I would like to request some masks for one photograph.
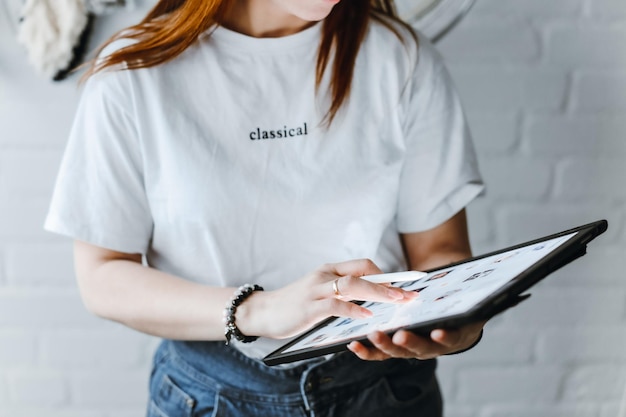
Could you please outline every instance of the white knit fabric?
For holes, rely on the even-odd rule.
[[[68,67],[73,57],[73,50],[79,39],[88,21],[87,12],[85,5],[82,0],[26,0],[22,12],[22,21],[18,29],[18,40],[27,50],[30,61],[40,73],[47,77],[52,78],[60,71]]]

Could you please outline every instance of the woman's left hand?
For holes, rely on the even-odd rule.
[[[349,349],[362,359],[367,360],[383,360],[391,358],[407,358],[428,359],[465,350],[478,341],[486,321],[481,321],[456,329],[441,329],[433,330],[428,337],[419,336],[409,331],[400,330],[391,337],[381,332],[372,333],[368,337],[373,347],[366,346],[358,342],[353,342],[348,345]],[[452,263],[471,256],[471,252],[465,210],[463,209],[445,222],[431,229],[420,232],[401,234],[402,241],[411,269],[418,270],[428,270],[438,266]]]
[[[369,347],[359,342],[353,342],[348,345],[348,349],[364,360],[383,360],[391,358],[407,358],[430,359],[464,350],[472,346],[480,336],[485,322],[481,321],[467,325],[459,329],[439,329],[431,331],[430,338],[417,335],[409,331],[403,330],[398,331],[391,337],[381,332],[372,333],[368,337],[373,346]]]

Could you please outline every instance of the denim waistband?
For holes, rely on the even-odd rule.
[[[321,391],[345,387],[354,387],[385,375],[407,372],[416,373],[426,378],[431,377],[437,364],[434,360],[421,360],[393,359],[382,361],[363,361],[350,352],[341,353],[328,358],[320,358],[304,362],[300,365],[288,368],[272,367],[266,365],[261,361],[247,356],[236,349],[217,342],[164,341],[163,346],[184,370],[195,375],[199,379],[221,387],[261,394],[280,394],[301,393],[302,386]]]

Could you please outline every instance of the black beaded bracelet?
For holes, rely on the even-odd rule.
[[[244,343],[250,343],[258,339],[258,336],[246,336],[239,330],[235,322],[236,321],[235,314],[238,306],[239,306],[255,291],[263,291],[264,289],[258,285],[246,284],[240,287],[239,287],[229,302],[224,310],[224,317],[226,345],[229,345],[233,336],[237,340]]]

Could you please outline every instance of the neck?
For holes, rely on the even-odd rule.
[[[261,38],[266,37],[280,37],[290,35],[301,31],[317,23],[313,21],[307,21],[287,12],[279,6],[275,5],[272,0],[225,0],[233,2],[222,22],[220,24],[229,29],[249,36]]]

